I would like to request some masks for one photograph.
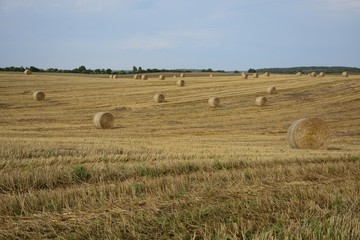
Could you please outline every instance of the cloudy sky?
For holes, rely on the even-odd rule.
[[[360,0],[0,0],[0,67],[13,66],[35,66],[39,68],[51,68],[71,69],[84,65],[88,68],[132,69],[132,65],[144,68],[211,68],[215,70],[246,70],[251,68],[304,66],[345,66],[360,67]]]

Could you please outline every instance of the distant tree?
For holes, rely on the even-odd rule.
[[[241,73],[237,70],[235,70],[234,73]]]
[[[143,70],[141,66],[138,67],[138,71],[139,73],[143,72]]]
[[[248,71],[248,73],[256,73],[256,70],[252,68],[251,67]]]
[[[133,72],[137,72],[138,70],[136,66],[133,66]]]
[[[106,69],[105,73],[107,74],[111,74],[112,72],[112,70],[108,68],[109,69]]]

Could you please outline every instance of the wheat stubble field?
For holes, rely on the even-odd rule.
[[[154,76],[146,80],[136,80],[131,77],[114,79],[92,75],[42,74],[30,75],[0,73],[0,239],[360,239],[360,76],[327,75],[323,77],[284,75],[243,79],[239,76],[185,77],[185,87],[175,86],[180,77],[161,80]],[[303,117],[319,117],[328,123],[332,136],[325,149],[315,150],[292,149],[287,142],[287,130],[293,121]],[[103,111],[112,113],[115,119],[113,129],[95,129],[92,120],[94,114]],[[207,102],[210,97],[220,97],[220,107],[210,109]],[[259,96],[267,96],[268,102],[265,107],[255,106],[255,98]],[[46,93],[45,101],[34,101],[32,93],[39,90]],[[159,92],[165,95],[166,103],[154,103],[153,96]],[[276,86],[278,94],[266,95],[266,88],[270,86]]]

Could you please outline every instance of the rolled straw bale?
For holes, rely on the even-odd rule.
[[[243,79],[247,79],[248,78],[248,74],[244,73],[242,73],[242,77]]]
[[[146,75],[142,75],[141,78],[143,80],[147,80],[148,78],[148,76]]]
[[[266,77],[270,76],[270,73],[268,72],[266,72],[262,75],[264,76],[268,76]]]
[[[165,76],[164,75],[160,75],[159,78],[159,80],[165,80]]]
[[[210,77],[213,77],[213,74],[210,74]]]
[[[114,79],[118,78],[118,74],[117,76],[116,74],[111,77]]]
[[[112,127],[113,126],[114,118],[112,114],[107,112],[99,112],[95,114],[93,118],[93,122],[96,128],[99,129],[108,129]]]
[[[32,70],[28,69],[27,68],[24,72],[25,75],[31,75],[32,74]]]
[[[342,73],[343,78],[344,77],[348,77],[348,73],[349,72],[345,71],[343,72]]]
[[[302,72],[298,72],[297,71],[296,76],[302,76],[304,74]]]
[[[177,82],[177,86],[182,87],[185,85],[185,81],[183,80],[178,80]]]
[[[258,78],[259,74],[258,73],[254,73],[253,76],[254,78]]]
[[[178,76],[174,75],[173,78],[176,78]]]
[[[141,75],[136,74],[132,77],[135,79],[141,79]]]
[[[210,99],[209,97],[208,103],[210,107],[218,107],[220,104],[220,99],[217,97],[211,97]]]
[[[163,94],[155,94],[153,97],[154,101],[157,103],[161,103],[165,102],[165,98]]]
[[[267,88],[266,92],[271,95],[274,94],[278,93],[277,92],[276,87],[275,86],[271,86]]]
[[[180,77],[184,78],[182,77],[185,77],[185,73],[181,73],[180,76]]]
[[[318,77],[324,77],[325,76],[324,72],[320,72],[318,75]]]
[[[109,78],[112,79],[113,77],[113,75],[110,75]]]
[[[297,120],[293,122],[289,128],[287,133],[288,141],[289,145],[293,148],[302,149],[316,149],[323,148],[326,144],[326,143],[330,136],[330,131],[328,126],[322,119],[316,118],[303,118]]]
[[[255,100],[255,104],[259,106],[265,106],[266,102],[267,102],[267,98],[263,96],[259,97],[258,96]]]
[[[312,77],[316,77],[317,75],[317,73],[315,72],[311,72],[310,75]]]
[[[45,93],[40,91],[37,91],[33,93],[33,98],[38,101],[41,101],[45,99]]]

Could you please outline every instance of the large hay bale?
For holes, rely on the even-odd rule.
[[[243,79],[247,79],[248,78],[248,74],[247,73],[243,73],[241,74]]]
[[[161,103],[165,102],[165,98],[163,94],[156,94],[153,96],[154,102],[159,103]]]
[[[99,129],[108,129],[112,127],[113,126],[114,118],[112,114],[107,112],[99,112],[95,114],[93,118],[93,122],[96,128]]]
[[[316,149],[323,148],[326,144],[326,143],[330,136],[330,131],[328,125],[322,120],[318,118],[304,118],[296,120],[292,123],[287,132],[288,140],[289,145],[293,148],[302,149]]]
[[[268,72],[266,72],[262,75],[268,77],[270,76],[270,73]]]
[[[160,75],[159,78],[159,80],[165,80],[165,76],[164,75]]]
[[[112,75],[112,77],[113,79],[117,79],[118,77],[118,75],[114,74],[116,75]]]
[[[348,77],[348,73],[349,72],[345,71],[343,72],[342,73],[343,78],[344,77]]]
[[[135,79],[141,79],[141,75],[136,74],[132,77]]]
[[[208,103],[210,107],[218,107],[220,104],[220,99],[217,97],[211,97],[210,99],[209,97]]]
[[[182,77],[185,77],[185,73],[181,73],[180,76],[180,77],[184,78]]]
[[[32,74],[32,70],[28,69],[27,68],[24,72],[25,75],[31,75]]]
[[[258,78],[259,74],[258,73],[254,73],[253,76],[254,78]]]
[[[302,76],[304,74],[302,72],[298,72],[297,71],[296,76]]]
[[[185,81],[183,80],[178,80],[177,82],[177,86],[182,87],[185,85]]]
[[[267,98],[263,96],[259,97],[258,96],[255,100],[255,104],[262,107],[263,105],[264,107],[267,101]]]
[[[141,78],[143,80],[147,80],[148,78],[148,76],[146,75],[142,75]]]
[[[112,79],[113,77],[113,75],[110,75],[109,78]]]
[[[320,72],[318,75],[318,77],[324,77],[325,76],[324,72]]]
[[[278,93],[277,92],[276,87],[275,86],[271,86],[267,88],[266,92],[271,95],[274,94]]]
[[[210,77],[213,77],[213,74],[210,74]]]
[[[316,77],[317,75],[317,73],[315,72],[311,72],[310,75],[312,77]]]
[[[33,98],[38,101],[41,101],[45,99],[45,93],[41,91],[35,91],[33,94]]]

